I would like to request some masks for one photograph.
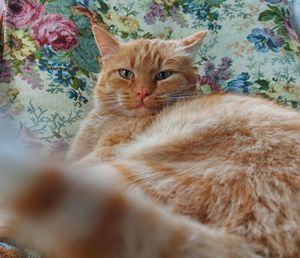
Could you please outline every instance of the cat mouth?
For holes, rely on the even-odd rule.
[[[148,105],[144,103],[140,103],[140,104],[136,106],[133,110],[135,114],[135,116],[139,117],[143,117],[156,114],[158,111],[158,109],[156,108],[151,107],[147,106]]]
[[[150,111],[152,112],[156,109],[154,109],[150,107],[149,107],[143,103],[140,104],[134,109],[141,112],[148,112]]]
[[[136,109],[151,109],[151,108],[147,106],[144,102],[140,102],[142,103],[139,103],[139,105],[137,105]]]
[[[146,116],[153,115],[157,113],[157,110],[153,109],[151,109],[147,107],[144,105],[142,106],[141,106],[138,108],[136,108],[136,115],[139,116]]]
[[[139,117],[143,117],[157,114],[160,110],[161,108],[156,105],[152,105],[152,103],[148,103],[144,101],[136,101],[134,104],[134,101],[130,102],[125,102],[125,101],[121,103],[122,107],[123,105],[127,111],[123,111],[129,116]]]
[[[143,101],[140,101],[134,105],[133,109],[137,109],[135,110],[142,109],[154,109],[152,107],[147,104]]]

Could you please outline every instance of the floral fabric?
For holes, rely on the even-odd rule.
[[[26,144],[42,150],[45,146],[52,152],[63,151],[67,149],[76,131],[78,123],[92,104],[92,89],[95,84],[99,68],[97,59],[99,55],[90,28],[91,21],[103,24],[113,35],[125,41],[142,37],[172,39],[184,37],[198,30],[209,30],[208,36],[194,58],[199,68],[199,92],[204,93],[221,90],[249,94],[260,94],[294,108],[300,108],[300,45],[298,36],[291,25],[289,3],[285,0],[254,0],[250,1],[234,0],[153,0],[129,1],[75,0],[7,0],[2,37],[3,49],[0,74],[0,110],[6,116],[19,122],[18,137]]]
[[[258,94],[276,101],[281,104],[300,110],[300,36],[296,32],[300,30],[292,27],[296,12],[292,18],[290,6],[298,4],[298,0],[215,0],[143,0],[137,1],[95,0],[6,0],[3,26],[0,41],[0,113],[8,119],[16,121],[18,129],[15,136],[21,141],[41,153],[59,154],[65,152],[77,130],[78,124],[92,105],[92,90],[100,70],[98,61],[99,55],[90,28],[91,22],[102,24],[114,35],[124,41],[142,37],[151,38],[175,39],[184,37],[199,30],[208,30],[208,34],[194,59],[199,67],[199,93],[209,93],[215,91],[231,91],[243,94]]]

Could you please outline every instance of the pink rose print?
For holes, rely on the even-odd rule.
[[[26,28],[33,22],[43,15],[45,11],[45,7],[43,5],[36,2],[32,0],[9,0],[7,6],[6,17],[5,17],[7,25],[18,29],[22,29]]]
[[[44,45],[51,45],[54,50],[68,50],[74,47],[77,43],[77,38],[79,34],[76,26],[74,22],[68,19],[64,19],[64,18],[57,14],[49,14],[44,17],[33,24],[30,31],[30,35],[37,43],[38,47],[42,47]]]

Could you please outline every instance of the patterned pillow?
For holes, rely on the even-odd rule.
[[[0,74],[0,110],[5,116],[18,122],[18,136],[23,142],[40,151],[46,146],[48,151],[56,153],[67,149],[76,131],[78,123],[90,108],[92,103],[92,90],[99,72],[97,57],[99,53],[95,45],[90,28],[90,21],[103,23],[113,35],[125,41],[141,37],[149,38],[158,37],[168,39],[186,36],[198,30],[208,30],[209,33],[195,58],[199,69],[199,91],[203,93],[222,90],[242,93],[261,94],[269,98],[276,99],[279,103],[300,109],[300,45],[297,35],[291,26],[289,6],[285,0],[254,0],[250,1],[234,0],[188,0],[184,1],[174,0],[110,1],[86,0],[7,0],[2,38],[3,52]]]

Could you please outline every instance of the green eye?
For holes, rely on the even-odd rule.
[[[156,81],[157,80],[164,80],[171,76],[173,73],[170,71],[163,71],[159,73],[155,76]]]
[[[129,80],[131,80],[134,76],[134,74],[130,71],[126,69],[120,69],[119,71],[119,75],[123,78]]]

